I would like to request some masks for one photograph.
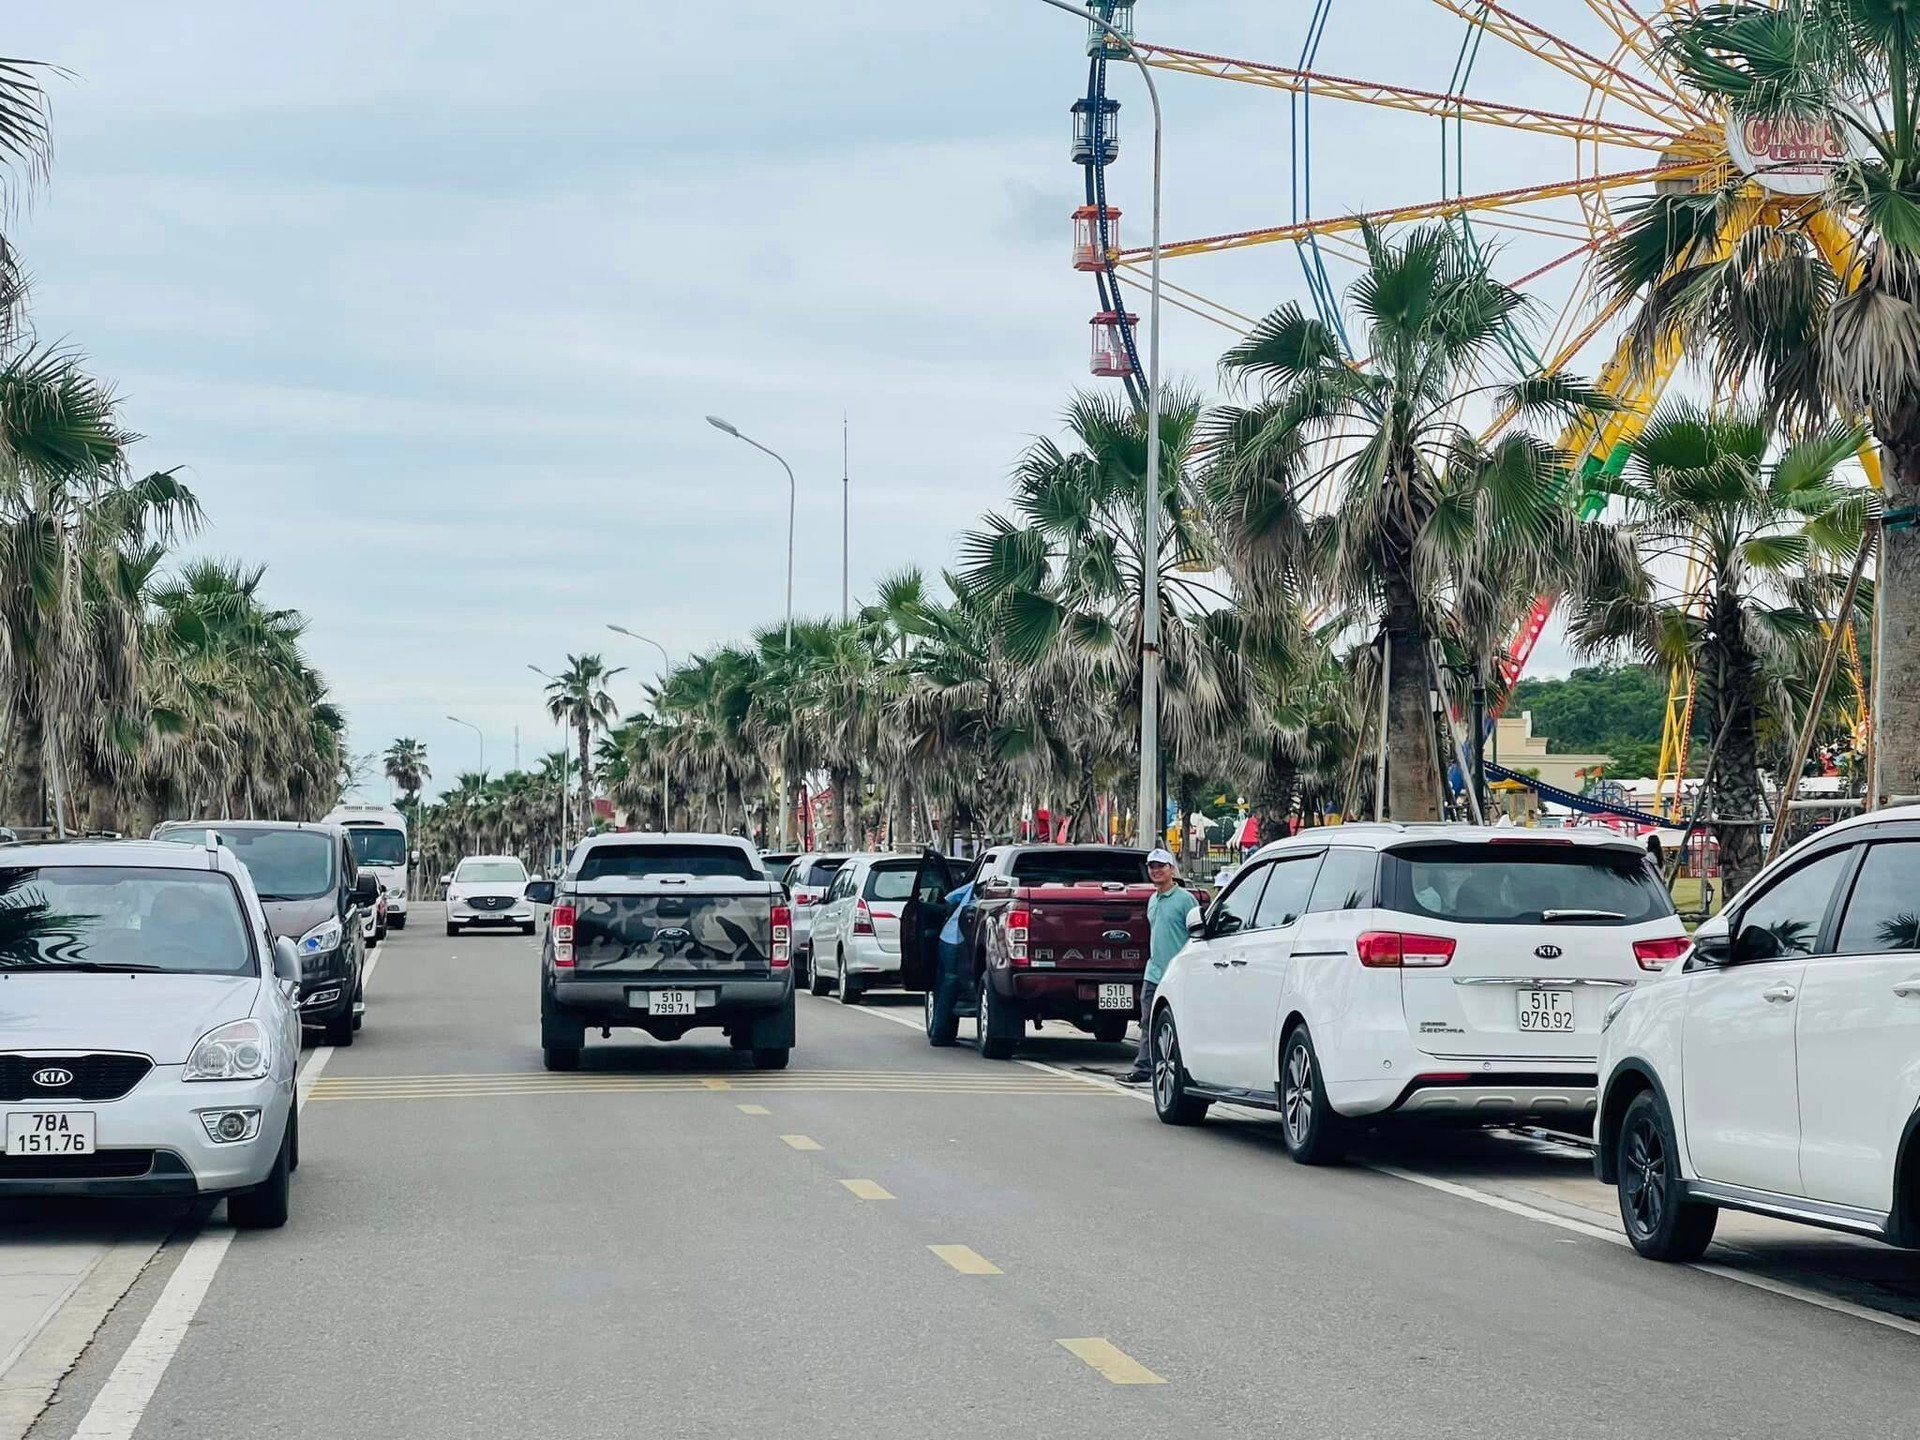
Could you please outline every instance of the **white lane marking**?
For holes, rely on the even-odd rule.
[[[1624,1233],[1565,1217],[1468,1185],[1382,1163],[1361,1162],[1363,1168],[1532,1221],[1619,1246],[1629,1246]],[[1775,1295],[1911,1335],[1920,1336],[1920,1323],[1787,1282],[1704,1261],[1691,1263],[1686,1268],[1755,1288]],[[1151,1104],[1152,1094],[1099,1077],[1071,1071],[1040,1061],[1015,1058],[1018,1064],[1079,1080]],[[867,1007],[855,1007],[855,1013],[868,1014],[924,1031],[924,1021],[904,1015]],[[1271,1119],[1270,1113],[1232,1105],[1217,1107],[1246,1118]]]
[[[236,1233],[229,1227],[204,1231],[192,1241],[148,1316],[97,1395],[74,1435],[74,1440],[130,1440],[209,1290]],[[335,1047],[323,1046],[313,1050],[299,1072],[296,1084],[296,1113],[304,1109],[312,1089],[334,1054]],[[370,982],[383,950],[377,946],[368,956],[362,979],[363,988]]]

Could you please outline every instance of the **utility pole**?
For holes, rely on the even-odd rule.
[[[843,411],[843,617],[843,625],[850,621],[850,509],[849,424],[847,414]]]

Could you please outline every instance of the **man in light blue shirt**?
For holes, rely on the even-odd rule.
[[[938,936],[940,972],[943,977],[959,977],[962,940],[961,927],[962,914],[972,897],[974,886],[970,881],[944,897],[944,903],[951,907],[951,911]]]
[[[1144,978],[1140,1010],[1141,1040],[1132,1070],[1124,1079],[1127,1083],[1145,1083],[1151,1076],[1150,1018],[1153,995],[1172,958],[1188,943],[1188,921],[1199,905],[1192,893],[1178,886],[1174,857],[1163,847],[1150,852],[1147,863],[1148,875],[1156,890],[1147,903],[1150,936],[1149,959]]]

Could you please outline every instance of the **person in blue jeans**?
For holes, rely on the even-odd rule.
[[[975,885],[970,882],[956,889],[944,897],[944,903],[950,907],[950,912],[939,934],[939,977],[944,981],[959,977],[962,957],[961,950],[962,943],[961,926],[962,911],[970,902]]]
[[[1145,1083],[1151,1076],[1151,1009],[1154,993],[1172,958],[1188,943],[1188,919],[1199,906],[1194,895],[1178,885],[1174,856],[1162,847],[1148,854],[1147,873],[1156,891],[1147,905],[1150,936],[1149,961],[1145,971],[1140,1010],[1141,1040],[1132,1070],[1124,1079],[1125,1083]]]

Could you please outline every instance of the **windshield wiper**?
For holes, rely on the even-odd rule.
[[[121,963],[86,961],[54,961],[34,964],[0,964],[0,968],[25,972],[42,973],[59,970],[99,973],[174,973],[169,967],[131,963]]]
[[[1550,924],[1570,920],[1623,920],[1627,916],[1622,912],[1594,909],[1568,908],[1542,910],[1541,915],[1542,922]]]

